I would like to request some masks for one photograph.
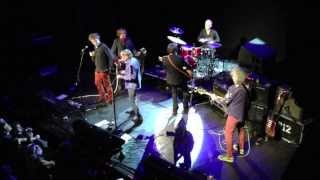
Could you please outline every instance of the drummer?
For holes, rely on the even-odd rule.
[[[215,42],[220,42],[220,38],[217,31],[214,29],[212,29],[212,21],[209,19],[208,18],[205,22],[205,28],[201,30],[199,35],[198,36],[198,41],[202,43],[203,45],[217,43]]]

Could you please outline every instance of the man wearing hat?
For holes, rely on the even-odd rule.
[[[183,103],[184,113],[187,113],[189,108],[188,105],[189,93],[188,95],[187,83],[190,78],[191,78],[190,75],[191,67],[186,63],[182,57],[177,54],[178,49],[178,45],[175,43],[170,43],[167,47],[167,51],[168,55],[160,59],[163,63],[166,70],[166,81],[169,86],[170,86],[172,95],[173,103],[173,109],[172,114],[173,116],[177,115],[178,106],[178,102],[177,97],[178,97],[178,93],[182,92],[183,96]]]

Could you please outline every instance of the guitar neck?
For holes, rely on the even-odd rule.
[[[198,92],[200,94],[204,94],[209,96],[213,104],[225,113],[227,112],[227,110],[226,106],[223,101],[222,99],[223,98],[219,96],[214,93],[211,93],[203,89],[200,89],[195,91]]]
[[[210,97],[212,100],[216,100],[219,101],[220,100],[220,96],[219,96],[214,93],[212,93],[202,89],[198,90],[195,90],[200,94],[204,94],[210,96]]]

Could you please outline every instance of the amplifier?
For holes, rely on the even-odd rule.
[[[267,84],[258,84],[253,88],[252,95],[252,99],[253,103],[258,104],[262,106],[268,106],[270,105],[271,89],[272,88],[270,83],[265,83]]]
[[[268,107],[263,105],[252,103],[251,103],[248,113],[248,120],[256,122],[261,122],[261,123],[265,121],[266,119],[267,114],[268,110]]]
[[[280,114],[277,124],[278,134],[281,139],[289,143],[295,144],[299,145],[302,141],[304,128],[304,123],[303,125],[300,121],[296,121],[292,118],[283,114]]]

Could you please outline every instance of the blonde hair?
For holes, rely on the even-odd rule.
[[[239,67],[236,67],[232,69],[230,73],[231,76],[233,80],[235,85],[239,85],[244,82],[247,76],[247,73]]]
[[[128,49],[125,49],[121,51],[120,54],[122,54],[126,55],[130,58],[134,57],[133,56],[132,52]]]

